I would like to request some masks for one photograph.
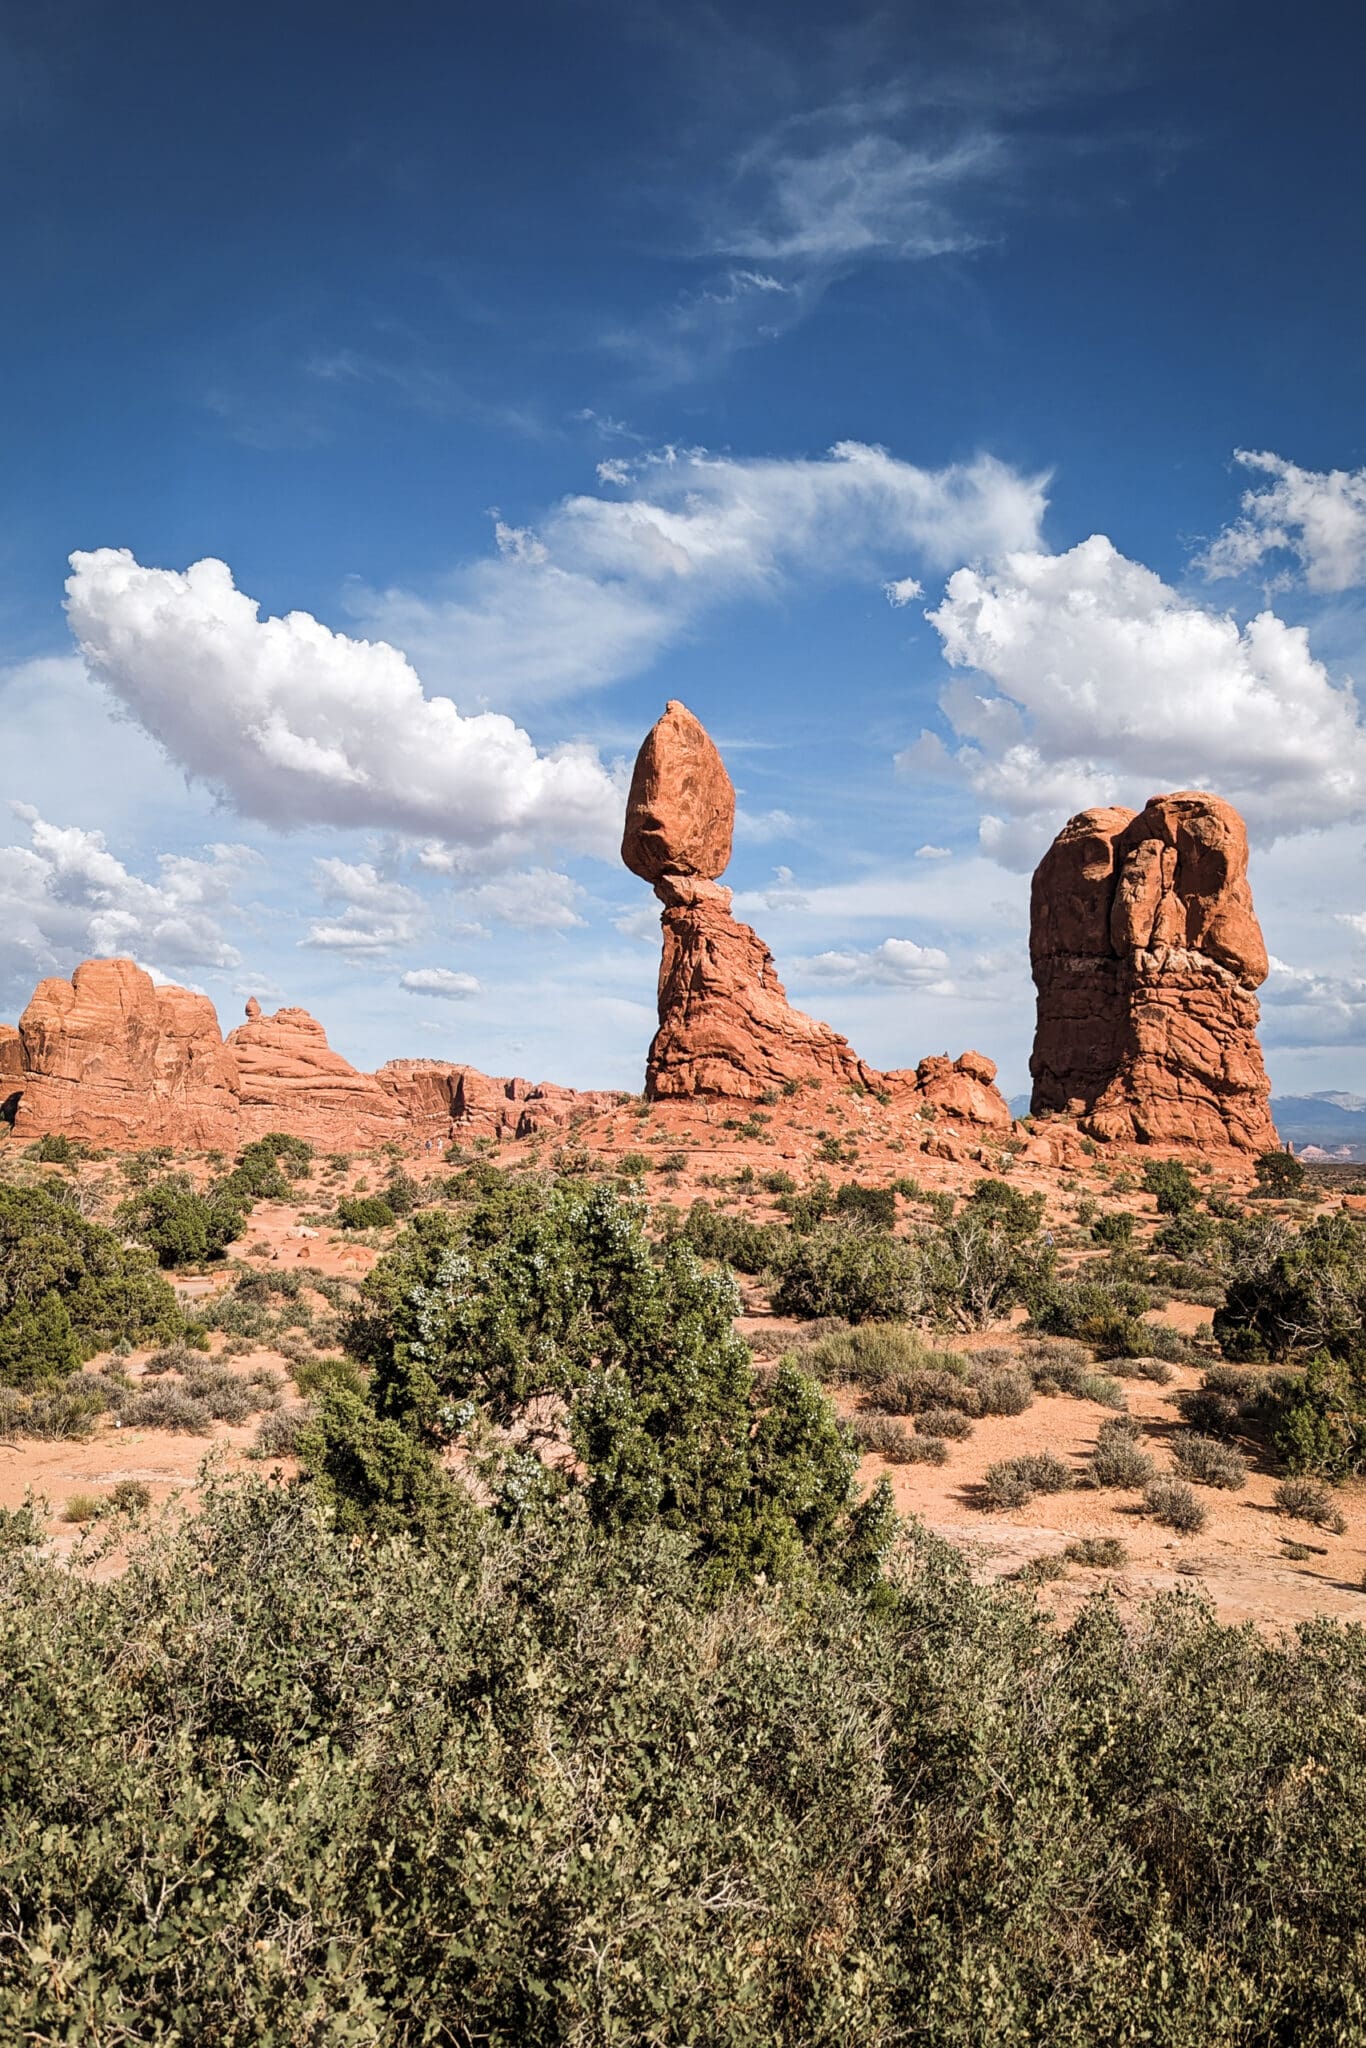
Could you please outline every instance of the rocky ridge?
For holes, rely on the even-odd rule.
[[[357,1070],[330,1047],[323,1026],[303,1009],[289,1007],[267,1016],[253,998],[244,1022],[224,1038],[210,999],[175,986],[158,985],[131,959],[100,959],[79,965],[69,982],[56,977],[40,983],[19,1022],[0,1035],[0,1094],[20,1139],[56,1132],[97,1145],[231,1150],[272,1130],[284,1130],[331,1149],[362,1148],[393,1140],[409,1145],[448,1141],[463,1134],[523,1136],[564,1125],[576,1111],[596,1115],[616,1100],[607,1090],[586,1092],[488,1076],[466,1065],[428,1060],[395,1060],[371,1075]]]

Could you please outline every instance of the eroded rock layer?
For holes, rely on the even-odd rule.
[[[791,1007],[768,948],[752,928],[732,917],[730,891],[718,883],[730,856],[735,808],[733,787],[720,755],[699,721],[681,703],[671,702],[640,748],[628,799],[622,850],[625,865],[651,884],[662,905],[663,948],[658,990],[659,1025],[647,1059],[646,1094],[656,1100],[706,1096],[755,1101],[795,1083],[853,1085],[943,1109],[973,1123],[1009,1126],[1009,1110],[994,1086],[995,1067],[978,1053],[921,1062],[920,1068],[885,1075],[864,1062],[837,1031]]]
[[[1255,991],[1267,975],[1268,961],[1247,878],[1247,841],[1242,819],[1228,803],[1199,791],[1153,797],[1140,815],[1118,807],[1085,811],[1068,821],[1034,874],[1031,905],[1031,963],[1039,997],[1032,1067],[1034,1113],[1069,1112],[1093,1135],[1118,1142],[1226,1146],[1257,1152],[1277,1142],[1269,1111],[1270,1090],[1257,1037],[1259,1009]]]
[[[612,1095],[487,1076],[470,1066],[427,1060],[393,1061],[374,1074],[358,1071],[330,1047],[323,1026],[305,1010],[287,1007],[267,1016],[253,998],[245,1021],[224,1039],[210,999],[175,986],[157,985],[134,961],[88,960],[67,980],[41,982],[16,1028],[0,1026],[0,1108],[22,1139],[56,1132],[100,1146],[233,1150],[268,1131],[281,1130],[334,1150],[361,1149],[392,1140],[408,1145],[443,1144],[461,1136],[523,1136],[566,1125],[575,1114],[596,1114],[616,1100]]]

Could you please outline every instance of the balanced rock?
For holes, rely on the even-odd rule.
[[[20,1020],[17,1034],[22,1055],[21,1088],[15,1115],[15,1132],[22,1137],[57,1132],[96,1144],[127,1144],[233,1148],[240,1135],[237,1062],[222,1038],[210,999],[171,985],[159,985],[130,959],[87,960],[68,981],[54,978],[40,982]]]
[[[1140,815],[1119,807],[1083,811],[1067,823],[1035,872],[1031,903],[1031,962],[1039,998],[1032,1065],[1034,1113],[1069,1112],[1094,1136],[1121,1142],[1210,1145],[1257,1152],[1277,1143],[1269,1111],[1270,1090],[1256,1033],[1260,1014],[1255,991],[1268,974],[1268,960],[1248,884],[1246,828],[1232,805],[1200,791],[1153,797]]]
[[[837,1031],[791,1007],[767,945],[730,912],[731,894],[718,880],[730,857],[735,809],[734,790],[720,754],[699,721],[681,703],[671,702],[640,748],[630,787],[622,849],[625,865],[652,885],[662,904],[663,949],[658,988],[659,1025],[647,1058],[646,1095],[658,1099],[702,1096],[755,1100],[794,1082],[854,1086],[936,1106],[975,1122],[1009,1125],[1009,1109],[994,1087],[992,1062],[971,1053],[958,1062],[928,1061],[915,1071],[885,1076],[866,1064]]]
[[[790,1006],[768,948],[753,930],[730,915],[730,891],[702,883],[686,893],[675,884],[662,915],[663,952],[658,991],[659,1026],[648,1055],[646,1093],[654,1099],[705,1095],[754,1100],[787,1082],[809,1079],[875,1088],[879,1081],[838,1032]]]
[[[724,872],[731,854],[735,812],[734,790],[722,758],[704,727],[679,701],[671,700],[639,750],[629,790],[622,847],[624,865],[654,886],[670,875],[716,879]]]

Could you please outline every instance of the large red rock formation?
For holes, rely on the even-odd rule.
[[[53,978],[40,983],[18,1023],[23,1073],[14,1127],[21,1137],[56,1131],[91,1143],[233,1147],[240,1132],[236,1061],[221,1036],[213,1007],[207,998],[176,987],[158,985],[131,960],[91,960],[77,968],[70,982]]]
[[[564,1126],[577,1114],[596,1114],[614,1103],[614,1095],[485,1076],[470,1066],[427,1060],[393,1061],[373,1075],[358,1071],[330,1047],[323,1027],[305,1010],[287,1007],[267,1016],[252,998],[244,1021],[224,1041],[210,1000],[179,987],[161,985],[130,960],[94,960],[77,967],[70,982],[54,979],[40,983],[17,1028],[0,1026],[0,1108],[23,1139],[57,1132],[98,1145],[233,1150],[268,1131],[283,1130],[333,1150],[362,1149],[393,1140],[413,1147],[466,1136],[524,1136]]]
[[[1256,1152],[1275,1144],[1267,1079],[1256,1034],[1259,1010],[1255,993],[1269,967],[1247,880],[1247,841],[1242,819],[1226,801],[1198,791],[1151,798],[1141,815],[1121,808],[1086,810],[1069,821],[1034,873],[1031,909],[1031,958],[1039,1002],[1032,1066],[1034,1113],[1070,1112],[1096,1137],[1123,1142],[1212,1145]]]
[[[980,1055],[925,1061],[918,1070],[884,1074],[868,1066],[831,1027],[790,1007],[768,948],[755,932],[730,914],[731,892],[718,884],[731,852],[735,804],[733,787],[720,755],[702,726],[681,703],[671,702],[640,748],[628,799],[621,855],[627,867],[651,884],[662,903],[663,951],[658,989],[659,1025],[647,1059],[646,1094],[655,1099],[702,1096],[755,1100],[788,1083],[851,1084],[928,1104],[972,1122],[1009,1125],[1009,1110],[992,1084],[996,1068]]]

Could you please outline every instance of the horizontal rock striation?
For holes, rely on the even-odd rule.
[[[1259,1008],[1255,992],[1267,975],[1268,961],[1247,878],[1247,840],[1242,820],[1230,804],[1199,791],[1152,798],[1140,814],[1116,807],[1083,811],[1067,823],[1034,873],[1031,905],[1031,962],[1039,998],[1032,1065],[1034,1113],[1070,1112],[1092,1136],[1123,1143],[1216,1146],[1257,1152],[1277,1143],[1269,1111],[1270,1090],[1257,1037]]]

